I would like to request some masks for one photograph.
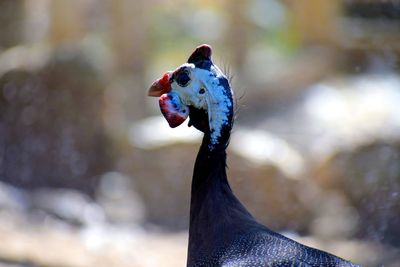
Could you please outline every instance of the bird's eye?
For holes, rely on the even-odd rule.
[[[177,73],[175,79],[179,86],[183,87],[187,86],[190,80],[189,74],[187,70],[182,70]]]
[[[203,88],[202,87],[199,91],[199,94],[204,94],[205,93],[205,89]]]

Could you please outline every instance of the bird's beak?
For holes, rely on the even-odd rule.
[[[159,97],[164,94],[169,92],[171,89],[170,76],[170,72],[166,72],[161,78],[156,80],[151,86],[148,92],[148,96]]]

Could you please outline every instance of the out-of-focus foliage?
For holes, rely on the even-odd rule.
[[[0,234],[0,266],[183,266],[185,261],[191,174],[200,138],[199,133],[184,125],[171,130],[160,115],[157,100],[146,96],[147,89],[154,79],[184,63],[193,49],[201,43],[208,43],[214,47],[213,59],[232,78],[232,85],[238,99],[238,113],[229,151],[228,170],[232,186],[237,195],[258,219],[276,231],[286,232],[289,236],[368,266],[399,266],[400,180],[400,79],[399,68],[400,46],[400,1],[322,0],[242,0],[236,1],[106,0],[2,0],[0,4]]]

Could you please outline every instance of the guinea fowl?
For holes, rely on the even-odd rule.
[[[234,108],[233,95],[228,79],[212,61],[211,56],[212,50],[210,46],[205,44],[196,48],[186,63],[182,65],[175,70],[167,72],[159,79],[154,82],[148,92],[149,96],[159,97],[160,110],[171,127],[177,127],[189,117],[189,126],[193,126],[204,133],[202,143],[195,164],[191,191],[189,241],[187,267],[208,266],[268,266],[272,267],[295,266],[331,267],[346,266],[358,266],[326,252],[303,245],[272,231],[265,226],[258,223],[234,195],[228,183],[226,172],[226,152],[233,123]]]

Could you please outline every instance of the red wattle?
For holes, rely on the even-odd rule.
[[[159,99],[159,101],[160,109],[163,115],[169,124],[170,128],[174,128],[182,124],[187,118],[189,114],[189,110],[188,107],[182,104],[177,94],[173,93],[166,93],[168,94],[163,94]]]

